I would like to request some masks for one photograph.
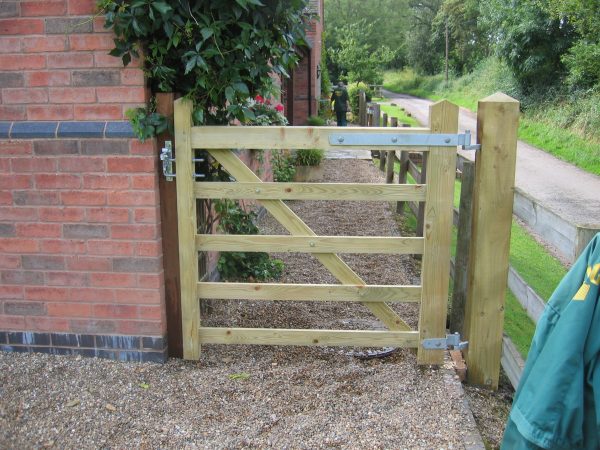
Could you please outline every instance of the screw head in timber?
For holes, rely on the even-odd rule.
[[[311,246],[309,247],[315,247],[315,242],[314,241],[310,241],[309,245]]]
[[[340,136],[341,137],[337,137],[339,138],[337,139],[339,143],[340,143],[344,142],[344,137]]]
[[[393,142],[391,143],[396,143],[398,142],[398,138],[396,137],[392,137],[391,141]]]
[[[256,188],[255,191],[256,193],[260,193],[261,190],[258,188]]]
[[[447,138],[443,141],[446,143],[450,143],[451,141],[451,139],[449,138]]]

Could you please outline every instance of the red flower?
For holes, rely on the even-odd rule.
[[[264,98],[262,96],[258,95],[255,98],[255,100],[256,102],[261,104],[264,103]]]
[[[279,104],[276,107],[275,105],[275,110],[279,112],[283,112],[284,110],[284,109],[283,105]]]

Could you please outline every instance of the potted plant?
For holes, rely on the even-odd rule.
[[[322,178],[323,170],[321,163],[324,157],[324,151],[321,149],[300,149],[296,151],[295,159],[296,171],[294,180],[298,182],[306,182],[315,181]]]

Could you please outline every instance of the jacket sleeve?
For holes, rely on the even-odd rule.
[[[600,392],[600,378],[590,368],[598,350],[593,350],[591,342],[600,331],[600,315],[596,308],[597,302],[592,291],[583,289],[587,294],[584,298],[579,294],[588,281],[588,267],[600,260],[600,233],[589,245],[553,293],[538,324],[526,364],[510,415],[520,434],[529,441],[546,449],[569,448],[580,448],[587,439],[589,404],[596,405],[595,401],[587,395],[590,384],[597,385]],[[595,419],[595,406],[592,410]]]

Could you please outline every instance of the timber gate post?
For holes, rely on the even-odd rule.
[[[177,144],[176,158],[177,184],[177,206],[179,241],[179,262],[182,269],[180,277],[181,289],[181,303],[183,346],[183,358],[190,360],[197,360],[200,352],[200,343],[198,331],[200,326],[200,309],[199,298],[197,294],[198,272],[198,254],[195,243],[195,237],[197,233],[196,214],[196,200],[193,195],[194,189],[194,172],[193,153],[191,139],[192,115],[192,102],[187,99],[180,99],[175,102],[174,120],[175,124],[175,137]]]
[[[359,90],[359,126],[364,127],[368,126],[367,123],[367,113],[366,96],[365,91],[361,90],[360,92]]]
[[[422,293],[419,325],[420,341],[446,335],[446,324],[451,246],[451,232],[453,220],[453,197],[456,168],[456,146],[448,147],[429,147],[429,174],[426,195],[426,209],[424,219],[424,249],[422,267]],[[440,101],[430,106],[430,128],[432,133],[458,133],[458,106],[446,101]],[[427,350],[419,345],[417,357],[419,364],[442,364],[444,350]]]
[[[484,386],[495,390],[498,386],[504,319],[504,302],[507,283],[510,235],[512,220],[519,106],[518,101],[502,93],[496,93],[478,102],[477,138],[481,146],[476,158],[475,179],[473,193],[473,209],[471,249],[468,273],[468,286],[464,328],[469,344],[466,356],[469,383]]]

